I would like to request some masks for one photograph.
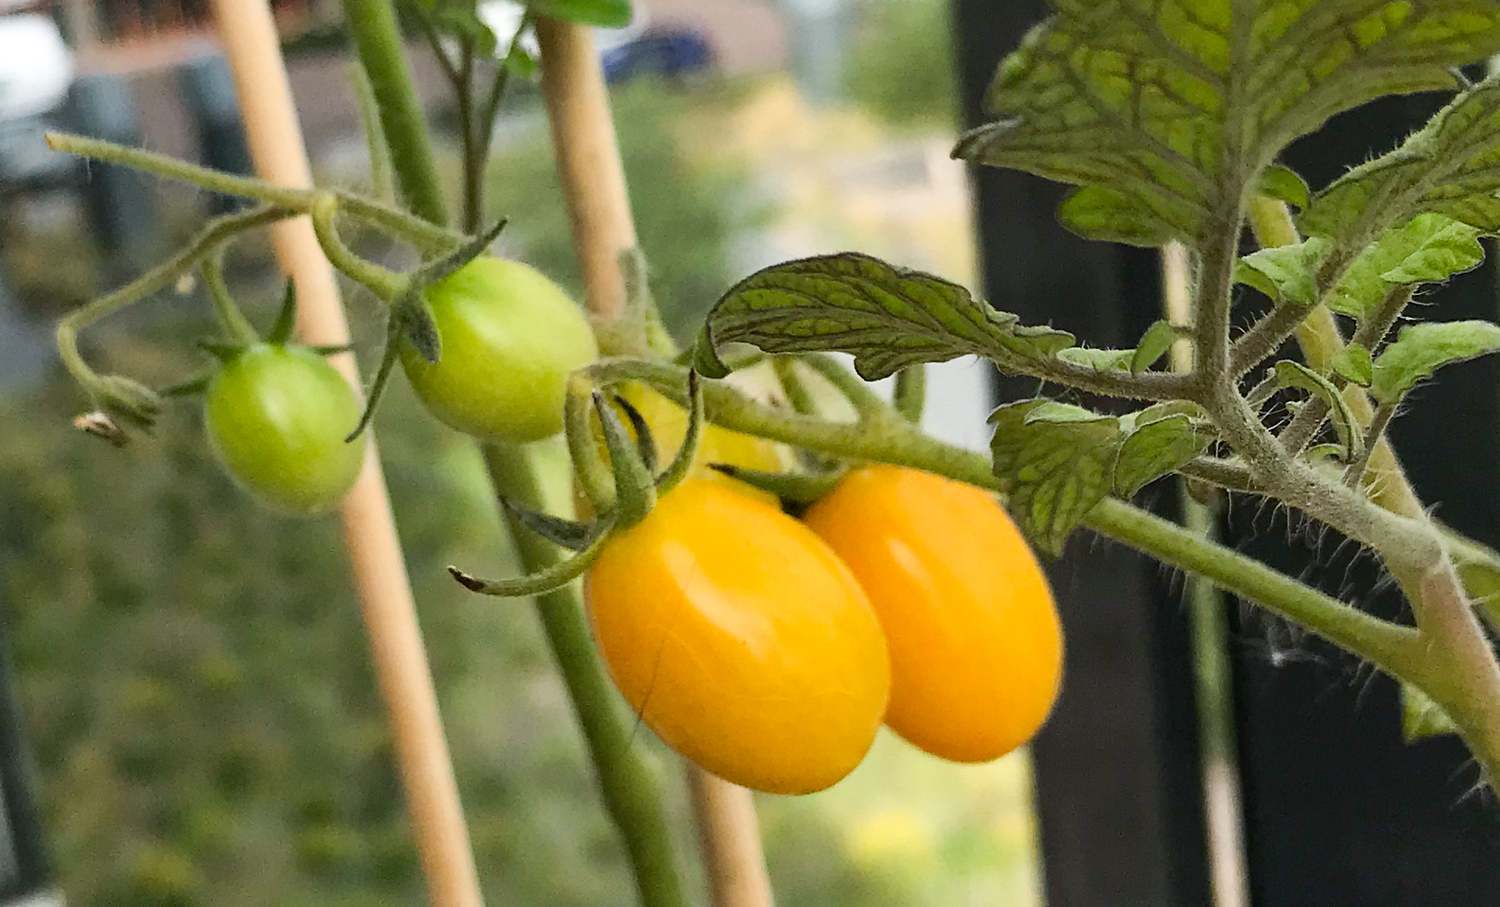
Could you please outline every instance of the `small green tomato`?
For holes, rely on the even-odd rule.
[[[360,471],[365,451],[364,434],[347,444],[344,439],[357,423],[361,410],[358,399],[344,378],[316,352],[303,346],[256,343],[237,353],[213,376],[205,396],[205,422],[211,446],[231,477],[251,494],[276,510],[307,515],[331,509],[341,501]]]
[[[401,360],[409,381],[428,407],[443,423],[485,441],[531,442],[556,434],[562,427],[567,375],[597,358],[598,352],[593,332],[579,307],[550,279],[524,263],[482,256],[426,290],[426,298],[442,344],[439,362],[429,364],[410,344],[402,341]]]

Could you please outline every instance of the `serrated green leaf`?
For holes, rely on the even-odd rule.
[[[1114,489],[1123,497],[1131,497],[1149,483],[1176,470],[1204,452],[1212,441],[1212,434],[1204,429],[1188,413],[1165,411],[1152,415],[1149,408],[1137,415],[1134,427],[1120,444],[1114,469]]]
[[[1282,360],[1275,364],[1275,373],[1279,386],[1301,389],[1316,397],[1321,398],[1329,407],[1330,417],[1343,450],[1345,462],[1353,462],[1363,455],[1364,443],[1363,435],[1346,400],[1340,392],[1328,379],[1302,364],[1288,360]]]
[[[1333,356],[1330,364],[1333,372],[1351,383],[1367,388],[1373,379],[1373,362],[1370,350],[1361,344],[1351,342]]]
[[[1296,244],[1262,249],[1241,258],[1234,275],[1237,282],[1251,286],[1278,303],[1309,306],[1317,302],[1319,297],[1317,282],[1318,267],[1329,249],[1329,243],[1323,238],[1312,238]]]
[[[1135,349],[1129,364],[1129,370],[1136,374],[1146,371],[1158,362],[1168,352],[1179,336],[1179,329],[1166,320],[1158,320],[1148,327]]]
[[[423,18],[437,33],[467,40],[481,57],[494,57],[498,41],[493,32],[478,13],[475,0],[405,0],[405,7]]]
[[[1342,314],[1360,319],[1380,304],[1395,286],[1443,281],[1479,265],[1485,254],[1476,229],[1440,214],[1422,214],[1398,228],[1388,231],[1361,253],[1343,274],[1328,301],[1329,307]]]
[[[1444,710],[1421,690],[1411,684],[1403,683],[1399,686],[1402,717],[1401,724],[1404,741],[1409,744],[1429,738],[1457,733],[1457,727]]]
[[[1156,247],[1172,240],[1176,235],[1141,206],[1130,194],[1101,186],[1087,186],[1070,193],[1059,206],[1057,214],[1060,223],[1071,232],[1082,237],[1145,247]]]
[[[954,154],[977,162],[1020,169],[1066,183],[1107,189],[1111,208],[1118,211],[1117,197],[1129,198],[1139,212],[1124,233],[1135,236],[1172,236],[1192,241],[1217,228],[1219,208],[1246,188],[1235,181],[1254,179],[1294,137],[1313,131],[1332,115],[1386,94],[1445,88],[1453,83],[1448,67],[1480,59],[1500,49],[1500,4],[1485,0],[1053,0],[1058,13],[1028,33],[1020,48],[1002,62],[985,101],[995,122],[966,134]],[[1103,236],[1120,236],[1118,219],[1102,218]]]
[[[1488,233],[1500,229],[1500,140],[1500,81],[1492,78],[1464,92],[1398,148],[1352,170],[1316,196],[1298,222],[1305,232],[1337,238],[1344,246],[1361,246],[1386,228],[1422,213],[1440,213]]]
[[[1130,349],[1122,350],[1073,347],[1058,352],[1057,357],[1065,361],[1102,372],[1107,371],[1127,371],[1137,351]]]
[[[1307,448],[1303,453],[1304,458],[1313,463],[1334,460],[1343,461],[1346,451],[1343,445],[1331,443],[1322,443]]]
[[[537,14],[584,24],[610,28],[620,28],[630,24],[633,15],[631,0],[525,0],[525,5]]]
[[[1441,366],[1473,359],[1500,351],[1500,325],[1480,320],[1416,324],[1402,328],[1395,341],[1388,345],[1374,363],[1371,389],[1376,398],[1383,402],[1395,402],[1422,380],[1430,376]]]
[[[1021,528],[1040,550],[1059,555],[1065,540],[1081,519],[1111,490],[1113,468],[1121,433],[1117,419],[1046,400],[1029,400],[998,407],[989,418],[994,427],[992,446],[995,473],[1007,494],[1007,506]]]
[[[1299,210],[1306,208],[1310,204],[1311,192],[1306,182],[1293,170],[1283,165],[1273,164],[1262,172],[1257,189],[1263,195],[1282,201]]]
[[[708,377],[722,377],[724,367],[714,352],[719,343],[745,342],[771,353],[839,351],[854,355],[856,372],[868,380],[883,378],[911,365],[944,361],[972,353],[999,362],[1048,358],[1073,345],[1074,335],[1050,328],[1018,325],[1016,316],[1001,312],[973,298],[964,287],[931,275],[894,266],[862,254],[845,253],[782,263],[756,272],[728,290],[709,314],[697,351],[698,368]]]

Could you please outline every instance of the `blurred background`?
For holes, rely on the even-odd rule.
[[[173,406],[153,439],[119,451],[81,438],[67,423],[81,402],[52,355],[51,325],[58,316],[152,263],[226,201],[47,153],[41,131],[64,127],[237,171],[249,169],[232,86],[201,0],[0,0],[0,652],[9,659],[1,778],[13,805],[4,818],[18,864],[0,869],[17,887],[41,873],[76,905],[370,905],[420,902],[422,886],[335,521],[294,521],[267,514],[242,497],[210,459],[195,406]],[[671,327],[683,336],[734,279],[773,261],[852,247],[975,285],[973,208],[963,168],[947,158],[960,119],[948,0],[639,0],[635,25],[599,36],[642,240]],[[474,446],[425,417],[399,381],[377,425],[486,893],[496,905],[602,905],[628,902],[628,868],[597,800],[568,705],[530,609],[465,595],[439,569],[455,561],[492,575],[512,569]],[[884,733],[860,770],[828,793],[758,800],[771,874],[785,905],[1025,905],[1040,902],[1040,870],[1026,754],[977,768],[947,765]],[[512,216],[499,250],[536,264],[575,290],[579,287],[538,93],[524,86],[506,101],[489,176],[490,216]],[[357,187],[367,178],[337,1],[284,0],[276,5],[304,129],[322,183]],[[194,369],[191,340],[211,327],[206,305],[171,293],[93,332],[94,355],[114,369],[164,382]],[[963,361],[935,374],[930,427],[954,441],[982,446],[989,375]],[[267,250],[247,242],[233,256],[231,278],[256,320],[269,322],[280,290]],[[430,53],[414,35],[412,53],[433,124],[448,135],[454,114]],[[371,302],[347,294],[357,339],[369,346],[379,332]],[[683,853],[695,852],[680,785],[668,784]],[[35,796],[35,814],[15,806],[19,784]],[[490,1],[483,8],[503,24],[516,8]],[[457,149],[449,141],[446,164],[457,179]],[[660,749],[644,730],[635,745]]]

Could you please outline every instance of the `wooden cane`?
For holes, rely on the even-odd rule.
[[[483,900],[409,581],[373,436],[363,470],[342,505],[340,515],[380,690],[386,708],[402,782],[432,905],[439,907],[479,907]],[[309,164],[268,0],[214,0],[213,7],[221,40],[233,72],[251,154],[258,176],[273,183],[295,187],[312,186]],[[273,226],[273,244],[282,269],[295,280],[298,296],[298,330],[304,343],[323,345],[346,345],[349,334],[333,270],[322,253],[308,219],[300,218]],[[331,359],[357,389],[360,381],[352,354]]]
[[[620,254],[637,246],[637,238],[606,89],[594,44],[587,28],[541,16],[535,27],[541,51],[542,90],[549,116],[556,159],[572,229],[574,247],[582,269],[588,308],[596,314],[608,316],[618,313],[626,300],[624,280],[619,264]],[[688,782],[715,907],[769,907],[772,901],[751,793],[687,763]]]

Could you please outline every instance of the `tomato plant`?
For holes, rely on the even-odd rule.
[[[933,474],[897,467],[856,467],[804,514],[805,523],[845,561],[869,596],[887,637],[892,663],[891,703],[885,721],[905,739],[935,755],[965,763],[994,759],[1029,741],[1047,717],[1060,687],[1063,651],[1061,630],[1048,581],[1022,535],[991,494]]]
[[[296,513],[317,513],[337,505],[357,477],[365,454],[364,435],[345,441],[359,419],[360,405],[347,381],[317,352],[302,346],[258,343],[233,353],[214,375],[205,390],[204,421],[213,450],[230,475],[257,498],[278,509]]]
[[[598,356],[593,334],[580,309],[555,283],[524,263],[481,256],[427,289],[425,296],[441,345],[441,357],[430,363],[411,343],[402,343],[402,367],[420,397],[439,419],[457,429],[484,440],[534,441],[557,433],[562,428],[564,389],[568,374]]]
[[[585,595],[601,653],[631,708],[673,748],[721,777],[746,786],[775,793],[809,793],[833,784],[859,764],[880,725],[890,690],[890,669],[884,636],[864,592],[849,570],[820,538],[776,507],[718,482],[691,478],[663,496],[645,520],[612,538],[586,576]]]
[[[879,621],[849,569],[813,531],[735,487],[692,478],[704,407],[718,427],[797,447],[803,455],[761,484],[799,493],[855,469],[809,516],[871,586],[893,637],[896,693],[988,713],[1013,708],[988,740],[954,736],[915,707],[895,707],[890,716],[915,741],[957,758],[980,758],[1023,740],[1044,717],[1057,683],[1056,619],[1034,563],[1005,520],[935,479],[882,472],[871,463],[910,468],[1000,493],[1016,527],[1041,554],[1057,555],[1083,527],[1194,573],[1320,635],[1397,679],[1422,712],[1421,732],[1458,732],[1490,780],[1500,773],[1500,664],[1475,610],[1494,618],[1500,555],[1434,522],[1404,476],[1386,433],[1416,386],[1444,366],[1500,351],[1500,326],[1482,320],[1398,325],[1419,290],[1476,265],[1500,227],[1500,76],[1471,86],[1453,70],[1500,51],[1500,9],[1490,0],[1276,4],[1242,0],[1188,0],[1101,19],[1111,6],[1063,3],[1000,66],[985,103],[991,122],[961,137],[954,155],[977,165],[1016,168],[1074,186],[1058,212],[1065,226],[1086,238],[1151,246],[1180,243],[1193,261],[1190,311],[1151,325],[1132,349],[1096,349],[1056,325],[1027,325],[952,282],[852,252],[774,264],[732,286],[711,310],[692,356],[676,360],[643,342],[599,359],[572,303],[528,270],[481,257],[494,233],[463,237],[440,227],[444,205],[408,84],[382,101],[403,189],[423,218],[347,192],[269,186],[85,138],[53,137],[55,146],[257,200],[264,206],[217,220],[174,259],[65,320],[58,333],[62,357],[95,407],[83,426],[114,439],[151,421],[160,403],[143,385],[90,370],[76,346],[80,328],[163,287],[242,231],[307,213],[329,260],[386,304],[388,348],[373,384],[377,393],[397,357],[437,416],[488,441],[538,439],[566,425],[577,476],[598,517],[586,524],[513,506],[515,523],[577,554],[529,556],[527,577],[490,582],[452,571],[470,589],[500,595],[556,594],[585,572],[599,645],[628,700],[670,744],[716,772],[769,790],[808,791],[833,782],[857,762],[882,714],[891,677]],[[1265,498],[1368,549],[1404,593],[1412,620],[1381,618],[1128,503],[1148,484],[1183,476],[1202,489]],[[971,355],[1046,386],[1115,399],[1108,411],[1039,396],[997,406],[989,452],[962,451],[920,432],[910,392],[892,409],[824,353],[851,354],[858,379],[913,378],[925,364]],[[1338,114],[1382,94],[1455,90],[1451,103],[1401,146],[1315,191],[1278,159],[1290,143]],[[763,355],[817,367],[850,401],[854,420],[826,418],[787,386],[788,406],[766,404],[716,379]],[[660,476],[607,405],[607,395],[635,381],[690,407],[682,448]],[[356,254],[339,239],[338,218],[351,217],[410,243],[424,259],[401,275]],[[373,75],[400,84],[394,25],[351,15]],[[473,179],[492,125],[461,104],[467,177]],[[585,693],[580,711],[604,764],[608,705]],[[558,636],[574,690],[592,689],[575,634]],[[934,623],[937,604],[913,615],[911,601],[937,602],[962,614],[963,646]],[[926,633],[947,655],[913,669],[910,642]],[[1004,698],[984,650],[1020,669]],[[646,336],[648,307],[628,306],[620,332]],[[590,402],[604,427],[608,475],[589,424]],[[1182,369],[1159,365],[1174,344],[1192,354]],[[462,94],[473,82],[466,62],[450,69]],[[910,553],[932,579],[889,553]],[[1261,249],[1240,254],[1247,227]],[[615,806],[630,800],[610,781]]]

